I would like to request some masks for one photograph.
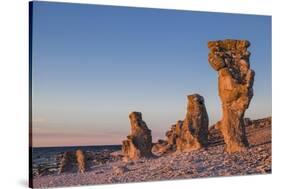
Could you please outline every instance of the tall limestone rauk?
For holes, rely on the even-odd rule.
[[[237,40],[225,39],[227,40],[209,41],[208,44],[209,51],[208,60],[213,69],[218,72],[218,90],[222,105],[222,118],[217,125],[223,135],[226,146],[226,151],[232,153],[242,151],[248,146],[248,143],[245,132],[244,118],[244,114],[249,105],[253,95],[253,85],[255,72],[250,69],[250,61],[249,63],[250,53],[247,49],[250,45],[250,42],[246,40]]]
[[[152,150],[152,139],[151,130],[147,127],[146,123],[142,120],[142,114],[139,112],[131,112],[129,116],[130,121],[131,125],[131,133],[127,138],[127,139],[122,142],[122,150],[124,157],[131,160],[135,160],[140,158],[143,157],[151,157],[152,155],[151,148]]]
[[[180,136],[178,137],[176,142],[177,150],[178,151],[182,152],[186,152],[190,151],[197,150],[203,147],[207,147],[208,143],[208,130],[209,120],[204,101],[204,99],[201,95],[197,94],[187,95],[188,100],[187,111],[186,116],[182,124]]]
[[[201,95],[197,94],[187,95],[188,102],[187,103],[187,112],[185,117],[183,121],[179,120],[174,124],[171,127],[166,133],[166,141],[159,140],[153,147],[153,152],[159,154],[176,151],[179,152],[188,152],[199,149],[203,147],[207,147],[208,143],[208,130],[209,120],[204,101],[204,99]]]

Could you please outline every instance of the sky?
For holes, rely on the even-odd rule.
[[[271,76],[271,17],[267,16],[233,14],[187,11],[141,8],[59,3],[35,2],[33,7],[32,66],[32,98],[33,146],[40,147],[49,146],[105,145],[120,144],[130,132],[129,113],[133,111],[142,111],[143,119],[152,131],[153,141],[165,138],[165,132],[178,120],[183,120],[186,114],[187,100],[187,95],[197,93],[203,96],[211,125],[220,120],[221,116],[221,103],[218,95],[217,72],[211,68],[208,62],[208,53],[207,42],[211,40],[234,39],[248,39],[251,43],[249,50],[251,54],[250,62],[252,69],[256,72],[254,84],[254,96],[245,116],[254,119],[271,116],[272,93]]]

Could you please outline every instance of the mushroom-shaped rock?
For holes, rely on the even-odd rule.
[[[221,121],[217,124],[222,133],[226,144],[226,151],[231,153],[232,152],[242,151],[248,144],[245,132],[244,118],[244,114],[252,98],[253,94],[254,71],[250,69],[250,65],[249,61],[250,53],[247,49],[250,45],[250,42],[246,40],[232,40],[228,39],[226,40],[212,41],[208,42],[208,47],[210,50],[208,57],[209,62],[213,69],[215,69],[218,73],[218,90],[222,105],[223,115]]]
[[[124,157],[130,159],[135,160],[140,158],[141,157],[150,157],[152,154],[151,150],[152,148],[152,141],[151,130],[147,127],[146,123],[142,120],[142,114],[139,112],[131,112],[129,116],[130,121],[131,125],[131,133],[127,138],[127,139],[123,141],[122,150]]]

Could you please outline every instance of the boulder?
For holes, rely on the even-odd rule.
[[[245,132],[244,113],[248,107],[253,96],[254,71],[250,69],[250,65],[249,61],[250,53],[247,49],[250,45],[250,42],[246,40],[232,40],[228,39],[221,41],[212,41],[208,42],[208,47],[210,50],[208,57],[209,62],[213,69],[218,72],[218,90],[222,105],[222,118],[217,125],[223,135],[226,146],[226,151],[231,153],[232,152],[243,151],[248,145],[248,143]]]
[[[150,157],[152,154],[151,150],[152,148],[152,139],[151,130],[147,127],[146,123],[142,120],[142,114],[139,112],[131,112],[129,116],[130,121],[131,125],[131,133],[127,138],[127,139],[122,142],[122,151],[125,159],[130,159],[134,160],[138,159],[142,157]]]

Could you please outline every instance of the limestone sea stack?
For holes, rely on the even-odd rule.
[[[209,121],[206,109],[205,107],[204,98],[198,94],[194,94],[192,95],[188,95],[188,102],[186,118],[184,120],[181,127],[181,132],[180,137],[178,137],[176,142],[177,150],[177,151],[186,152],[196,150],[207,146],[208,142],[208,129]]]
[[[250,42],[246,40],[232,40],[229,39],[221,41],[212,41],[208,42],[208,47],[210,50],[208,57],[209,62],[213,69],[218,72],[218,90],[222,105],[222,118],[217,125],[223,135],[226,146],[226,152],[237,152],[241,151],[247,147],[248,143],[245,132],[244,119],[244,114],[253,96],[254,71],[250,69],[250,61],[249,63],[250,53],[247,49],[250,45]]]
[[[86,165],[86,159],[83,151],[79,149],[76,151],[77,166],[78,170],[78,172],[83,173],[85,173]]]
[[[134,160],[138,159],[142,157],[150,157],[152,154],[151,150],[152,148],[152,139],[151,130],[147,127],[146,123],[142,120],[142,116],[141,112],[131,112],[129,116],[130,121],[131,125],[131,133],[127,138],[127,139],[122,142],[122,151],[125,158],[129,159]]]
[[[58,173],[60,174],[64,172],[74,172],[76,169],[78,173],[85,173],[86,167],[86,157],[84,152],[80,149],[79,149],[75,151],[68,151],[63,154],[60,164],[59,168],[59,172]]]

